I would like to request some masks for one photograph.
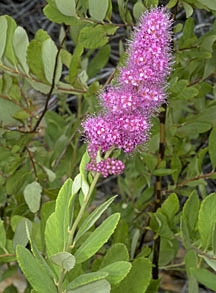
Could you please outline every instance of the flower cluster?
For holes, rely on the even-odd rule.
[[[107,158],[106,160],[102,160],[98,163],[94,160],[91,161],[86,167],[87,170],[93,171],[101,173],[104,177],[107,177],[110,173],[110,175],[115,174],[121,174],[125,167],[122,161],[113,159],[114,158]]]
[[[98,150],[101,149],[102,153],[112,148],[121,149],[128,153],[132,152],[138,145],[145,143],[149,136],[149,131],[151,126],[150,121],[152,114],[157,112],[160,105],[166,101],[165,85],[167,77],[170,71],[170,62],[172,58],[170,51],[170,44],[171,36],[170,29],[172,22],[168,13],[162,8],[156,8],[144,14],[141,18],[139,25],[135,29],[133,37],[128,47],[128,56],[126,64],[120,71],[117,86],[111,86],[100,95],[100,102],[102,106],[102,110],[98,116],[90,117],[82,124],[86,138],[89,143],[88,150],[93,161],[88,165],[88,169],[102,173],[105,177],[109,174],[118,174],[122,171],[124,166],[117,161],[102,161],[96,165],[95,158]],[[117,168],[110,169],[111,165]]]

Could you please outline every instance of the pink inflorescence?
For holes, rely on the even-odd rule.
[[[121,174],[125,167],[122,161],[113,159],[114,158],[107,158],[106,160],[101,160],[99,163],[95,163],[97,162],[93,160],[86,166],[87,170],[94,171],[100,173],[105,177],[106,177],[109,175],[114,175]]]
[[[164,8],[157,8],[145,13],[141,18],[139,25],[135,28],[133,36],[128,47],[128,57],[125,66],[120,69],[117,86],[110,86],[100,94],[100,103],[102,107],[102,111],[96,116],[90,117],[82,123],[84,130],[85,136],[89,144],[88,150],[92,160],[88,165],[88,170],[99,172],[106,177],[109,174],[118,174],[124,169],[124,165],[118,160],[110,159],[104,160],[96,164],[96,156],[99,149],[103,153],[111,149],[122,149],[127,153],[132,152],[137,146],[145,143],[149,136],[149,131],[151,127],[150,119],[153,114],[157,113],[159,106],[166,101],[166,95],[165,88],[166,80],[171,70],[170,66],[172,58],[170,51],[170,47],[171,35],[170,30],[172,23],[169,13],[165,12]]]

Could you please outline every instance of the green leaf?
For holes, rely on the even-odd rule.
[[[216,2],[212,0],[200,0],[198,1],[209,8],[209,9],[216,10]]]
[[[161,207],[161,209],[162,213],[166,215],[170,223],[175,215],[179,210],[180,206],[179,205],[179,201],[177,195],[174,193],[173,193],[168,196],[168,197],[164,202]]]
[[[78,264],[79,263],[84,262],[97,252],[109,238],[113,233],[118,223],[120,217],[120,213],[115,213],[109,217],[96,229],[78,249],[75,253],[75,257]]]
[[[89,152],[85,152],[85,153],[82,158],[80,165],[80,172],[82,179],[81,188],[84,195],[86,197],[88,193],[89,189],[89,187],[87,179],[87,175],[86,166],[90,160],[90,157],[88,153]]]
[[[117,284],[125,278],[129,272],[132,266],[129,262],[123,261],[117,261],[119,262],[115,262],[106,266],[99,270],[101,271],[106,272],[109,274],[107,278],[106,276],[107,281],[113,285],[115,285]]]
[[[151,278],[152,265],[150,261],[148,259],[142,258],[138,258],[133,262],[132,267],[130,271],[126,277],[119,285],[114,288],[113,287],[112,293],[130,293],[145,292],[150,282]]]
[[[72,194],[77,194],[77,193],[80,189],[81,188],[82,178],[80,172],[74,179],[74,181],[72,187]]]
[[[88,292],[89,293],[110,293],[111,287],[109,283],[105,280],[97,280],[99,281],[92,282],[88,284],[77,288],[78,289],[71,290],[67,290],[67,293],[84,293]]]
[[[203,257],[207,264],[216,272],[216,260],[211,259],[211,257],[215,257],[214,256],[212,252],[208,252],[209,258],[206,256],[201,255],[201,257]]]
[[[88,0],[89,8],[89,12],[91,16],[95,19],[99,21],[101,21],[105,18],[109,4],[109,1],[107,0]]]
[[[133,14],[135,19],[138,20],[139,20],[140,16],[145,12],[145,7],[142,2],[136,2],[134,6],[133,7]]]
[[[22,218],[16,226],[15,235],[14,233],[13,242],[13,248],[15,249],[17,245],[19,245],[26,246],[28,242],[28,238],[26,230],[26,225],[28,225],[29,232],[30,231],[32,231],[32,223],[29,219],[25,218]]]
[[[102,68],[104,68],[107,63],[109,59],[110,53],[111,50],[110,45],[107,45],[101,49],[92,59],[89,63],[87,71],[88,77],[91,78],[97,74]]]
[[[216,221],[216,194],[214,193],[208,196],[202,201],[199,213],[198,222],[198,227],[200,235],[201,243],[202,247],[206,249],[210,246],[212,245],[212,239],[213,229],[215,225]]]
[[[73,84],[76,79],[76,78],[78,74],[78,70],[80,63],[80,58],[84,50],[83,46],[80,44],[78,44],[75,49],[71,61],[69,71],[69,76],[71,84]]]
[[[16,252],[18,263],[26,277],[29,282],[33,288],[35,290],[41,293],[53,293],[57,292],[56,286],[55,286],[53,281],[48,276],[46,271],[39,265],[31,253],[27,249],[22,246],[17,245]]]
[[[44,69],[43,65],[42,56],[42,44],[40,41],[36,40],[32,40],[29,45],[27,49],[27,62],[29,66],[30,70],[39,80],[44,81],[45,79]],[[37,58],[34,57],[37,56]]]
[[[29,43],[28,36],[26,32],[22,27],[18,26],[15,31],[13,37],[13,48],[16,56],[21,65],[25,72],[26,73],[28,74],[29,70],[29,68],[27,64],[26,55],[27,50]]]
[[[100,269],[106,266],[115,262],[122,261],[129,261],[129,256],[127,248],[123,243],[116,243],[115,245],[114,243],[103,258],[102,263],[101,261]]]
[[[176,5],[178,0],[170,0],[167,6],[169,9],[175,6]]]
[[[44,66],[44,70],[47,81],[51,84],[52,84],[53,77],[56,60],[57,52],[58,51],[54,43],[51,39],[48,39],[42,43],[42,58]],[[58,82],[61,76],[62,70],[62,64],[60,56],[59,55],[57,68],[56,70],[55,83],[59,83]]]
[[[177,182],[177,180],[182,168],[182,166],[181,161],[178,156],[174,155],[173,156],[171,160],[171,169],[175,169],[176,171],[172,174],[172,178],[173,178],[175,185]]]
[[[158,176],[164,176],[172,174],[177,170],[169,169],[156,169],[158,170],[154,170],[152,173],[153,175]]]
[[[71,16],[67,16],[61,13],[57,8],[52,5],[47,5],[43,10],[44,13],[47,18],[53,22],[61,24],[61,23],[65,23],[67,25],[78,25],[82,22],[80,20],[75,17]]]
[[[99,271],[97,272],[93,272],[81,275],[74,279],[72,282],[67,285],[67,290],[75,289],[76,288],[98,280],[105,279],[108,275],[108,273]]]
[[[213,251],[213,255],[216,255],[216,223],[213,228],[212,239],[212,245]]]
[[[8,25],[7,32],[7,37],[5,49],[4,55],[11,63],[15,65],[17,62],[14,52],[12,42],[13,37],[15,30],[17,26],[15,21],[14,20],[14,19],[7,15],[6,14],[7,24]]]
[[[196,191],[193,191],[190,195],[188,199],[184,205],[183,210],[183,218],[188,228],[190,234],[195,230],[197,223],[199,211],[200,203],[200,201]]]
[[[69,16],[76,16],[76,4],[75,0],[55,0],[56,7],[57,7],[60,12],[64,15]]]
[[[52,182],[56,179],[56,175],[53,171],[48,168],[44,166],[43,167],[43,168],[45,171],[48,177],[48,179],[51,183]]]
[[[97,25],[93,27],[91,26],[85,26],[80,32],[79,40],[81,45],[84,45],[82,46],[89,49],[93,49],[104,46],[108,41],[108,37],[105,36],[105,32],[102,26],[101,25]]]
[[[130,256],[132,260],[134,258],[134,256],[138,242],[140,235],[140,229],[136,228],[134,231],[132,238],[131,245],[131,247]]]
[[[80,227],[78,231],[74,240],[74,242],[77,242],[78,239],[91,228],[100,217],[106,209],[107,209],[117,196],[118,195],[114,196],[98,207],[86,218]]]
[[[56,279],[56,276],[43,257],[37,247],[30,235],[31,235],[31,231],[29,231],[29,229],[28,225],[26,225],[26,229],[27,235],[31,245],[31,250],[36,260],[43,268],[51,278],[52,279]]]
[[[56,201],[56,205],[55,212],[51,214],[47,221],[45,232],[45,238],[48,257],[62,251],[66,250],[68,239],[68,229],[70,222],[70,216],[69,203],[71,199],[72,193],[72,179],[68,179],[64,184],[60,190]]]
[[[71,253],[65,252],[60,252],[54,255],[50,256],[51,261],[55,264],[59,266],[64,269],[64,270],[69,271],[75,266],[75,258]]]
[[[41,195],[42,189],[41,185],[37,182],[32,182],[25,187],[24,192],[24,197],[26,202],[28,206],[31,211],[31,212],[35,213],[39,210],[40,206]]]
[[[216,166],[216,127],[214,127],[211,132],[209,138],[209,147],[208,145],[209,153],[210,157],[213,168],[215,168]]]
[[[193,10],[192,6],[185,2],[183,2],[183,5],[186,13],[186,17],[188,18],[193,14]]]
[[[188,285],[188,293],[199,293],[199,287],[197,282],[195,278],[192,274],[191,272],[191,268],[196,268],[198,263],[198,258],[196,253],[194,250],[190,249],[191,250],[188,250],[184,258],[186,269],[186,270],[188,277],[189,280]]]
[[[199,282],[208,288],[214,291],[216,290],[216,275],[205,269],[197,268],[193,268],[192,267],[191,272],[193,275],[197,280]]]
[[[21,110],[17,111],[18,112],[14,113],[13,117],[18,120],[22,121],[25,120],[30,117],[30,114],[23,110],[19,111]]]
[[[7,29],[8,25],[7,24],[7,20],[5,16],[0,16],[0,25],[1,29],[0,40],[0,60],[1,58],[4,53],[6,43],[7,35]]]
[[[6,233],[4,227],[4,223],[1,219],[0,221],[0,248],[5,248],[6,242]]]

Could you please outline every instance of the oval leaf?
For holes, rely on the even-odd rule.
[[[75,257],[71,254],[67,252],[61,252],[51,256],[50,258],[54,264],[55,264],[61,267],[67,271],[70,271],[75,265]]]
[[[35,213],[39,210],[40,206],[41,195],[42,189],[41,185],[37,182],[32,182],[32,183],[27,185],[24,190],[24,197],[26,202],[28,206],[31,211],[31,212]]]

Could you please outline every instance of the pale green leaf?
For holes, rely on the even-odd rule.
[[[183,2],[183,5],[186,13],[186,17],[189,18],[193,13],[193,9],[191,5],[185,2]]]
[[[48,39],[42,43],[42,59],[44,67],[44,70],[47,81],[51,84],[52,84],[54,74],[55,62],[56,64],[57,51],[58,51],[54,43],[51,39]],[[58,82],[61,76],[62,70],[62,64],[60,56],[59,55],[57,68],[56,70],[55,83],[59,83]]]
[[[43,167],[43,168],[45,171],[47,175],[50,182],[52,182],[56,179],[56,175],[53,171],[48,168],[44,166]]]
[[[72,194],[77,194],[77,193],[80,189],[81,188],[82,178],[80,172],[74,179],[74,181],[72,187]]]
[[[198,1],[209,8],[209,9],[216,10],[216,1],[214,0],[200,0]]]
[[[75,266],[75,262],[76,262],[75,258],[71,253],[65,252],[60,252],[54,255],[50,256],[51,261],[55,264],[59,266],[64,269],[64,270],[69,271]]]
[[[68,293],[102,293],[110,293],[111,287],[109,283],[105,280],[101,279],[103,280],[99,280],[77,288],[78,289],[70,290],[65,291]]]
[[[205,269],[199,268],[193,268],[192,267],[191,272],[193,275],[197,280],[199,282],[208,288],[214,291],[216,291],[216,275]]]
[[[4,53],[6,43],[7,35],[7,18],[6,20],[5,16],[0,16],[0,25],[1,29],[0,40],[0,60],[1,58]]]
[[[199,213],[198,222],[198,227],[200,235],[201,243],[202,247],[206,249],[210,246],[212,245],[212,241],[213,229],[215,225],[216,221],[216,194],[212,193],[203,200],[201,204]]]
[[[189,233],[193,233],[191,232],[194,231],[197,224],[199,209],[200,205],[200,201],[196,191],[193,191],[190,195],[188,199],[184,205],[183,210],[183,218],[189,230]]]
[[[106,276],[107,281],[113,285],[115,285],[117,284],[125,278],[129,272],[132,266],[129,262],[123,261],[117,261],[119,262],[115,262],[106,266],[99,270],[101,271],[106,272],[109,274],[107,278]]]
[[[210,158],[212,165],[213,169],[214,168],[216,167],[216,127],[214,127],[211,132],[209,138],[209,144],[208,146]]]
[[[68,179],[64,184],[60,190],[56,201],[56,205],[55,212],[48,218],[45,230],[45,238],[48,257],[62,251],[66,250],[68,239],[68,229],[70,222],[70,216],[69,203],[71,199],[72,193],[72,180]]]
[[[29,68],[27,64],[26,55],[27,50],[29,43],[28,36],[26,32],[22,27],[18,26],[15,31],[13,37],[13,48],[16,56],[18,60],[25,72],[26,73],[28,74],[29,70]]]
[[[103,258],[102,263],[101,261],[100,269],[106,266],[115,262],[122,261],[129,261],[129,256],[127,248],[123,243],[116,243],[111,246],[111,247]]]
[[[6,242],[6,233],[4,227],[4,223],[0,218],[0,248],[5,248]]]
[[[5,48],[4,55],[11,63],[15,65],[17,62],[13,48],[12,42],[14,33],[17,26],[15,21],[14,20],[14,19],[7,15],[6,14],[7,24],[8,25],[7,32],[7,37],[6,44]]]
[[[27,249],[22,246],[17,245],[16,252],[18,263],[27,279],[33,288],[35,290],[41,293],[57,293],[57,289],[53,281],[49,277],[43,267],[39,265],[31,253]]]
[[[32,182],[25,187],[24,192],[24,197],[26,202],[28,206],[31,211],[31,212],[35,213],[39,210],[40,206],[41,195],[42,189],[41,185],[37,182]]]
[[[95,19],[99,21],[101,21],[105,18],[109,4],[109,1],[107,0],[88,0],[89,8],[89,12],[91,16]]]
[[[81,275],[76,278],[70,283],[67,286],[67,290],[75,289],[76,288],[98,280],[105,279],[108,275],[108,273],[107,272],[103,272],[99,271],[97,272],[93,272]]]
[[[142,2],[136,2],[134,6],[133,7],[133,14],[135,19],[138,20],[140,17],[145,11],[145,7]]]
[[[132,238],[131,245],[131,250],[130,255],[132,260],[134,257],[134,256],[138,242],[140,235],[140,231],[137,227],[134,231]]]
[[[26,246],[28,242],[28,238],[26,230],[26,224],[28,225],[28,229],[31,233],[32,229],[32,223],[29,219],[25,218],[22,218],[18,223],[16,226],[15,233],[13,239],[13,248],[15,249],[17,245],[19,245]]]
[[[56,7],[57,7],[60,12],[64,15],[69,16],[76,16],[76,4],[75,0],[55,0]]]
[[[152,270],[152,266],[151,262],[147,259],[143,258],[139,258],[135,260],[134,259],[131,270],[121,283],[113,288],[112,293],[130,293],[145,292],[150,282],[151,278]]]
[[[91,228],[100,217],[106,209],[107,209],[117,196],[118,195],[114,196],[98,207],[86,218],[80,227],[78,231],[74,240],[74,242],[77,242],[78,239]]]
[[[113,233],[118,223],[120,217],[120,213],[115,213],[105,220],[87,239],[78,249],[75,253],[75,257],[78,264],[79,263],[84,262],[97,252],[109,238]]]

